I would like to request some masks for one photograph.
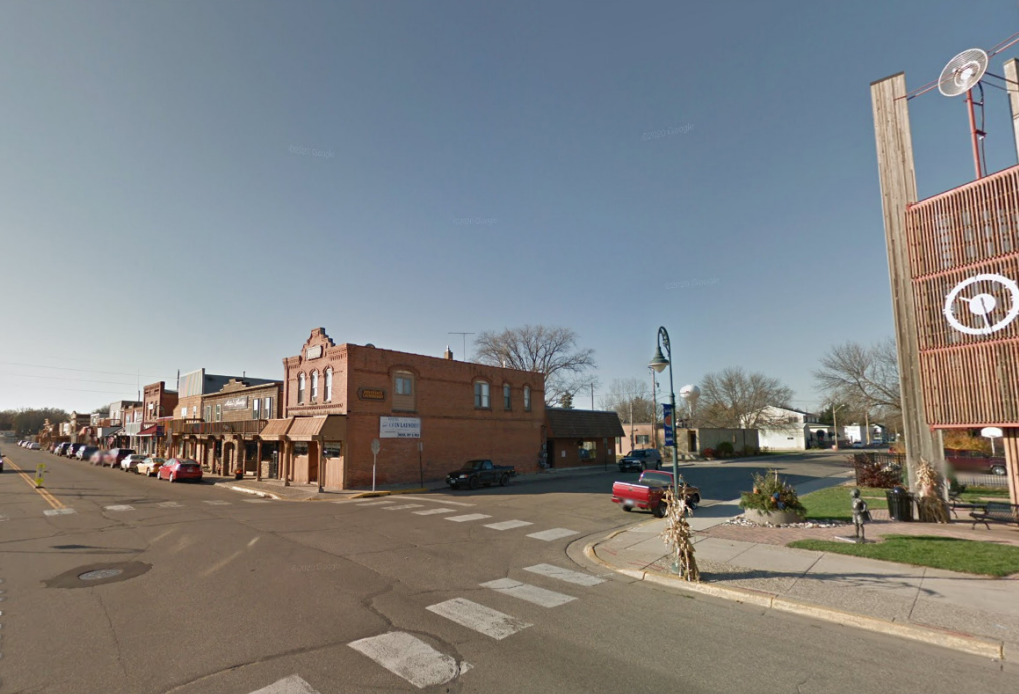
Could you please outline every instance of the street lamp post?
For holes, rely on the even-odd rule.
[[[660,374],[668,365],[669,371],[669,385],[670,403],[672,414],[673,441],[672,445],[674,498],[678,504],[679,499],[678,470],[678,451],[676,426],[676,402],[675,398],[670,340],[666,330],[663,325],[658,331],[656,352],[649,366]],[[664,356],[662,350],[663,345],[665,349]]]

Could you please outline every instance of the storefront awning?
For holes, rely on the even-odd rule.
[[[268,421],[266,425],[260,433],[261,438],[277,438],[281,436],[286,435],[294,419],[274,419]]]
[[[158,425],[153,425],[142,429],[138,432],[137,436],[142,437],[147,437],[158,436],[162,434],[161,427]]]
[[[288,431],[287,436],[292,440],[310,440],[316,438],[321,432],[328,418],[327,416],[315,416],[311,417],[297,417],[293,419],[293,423]]]

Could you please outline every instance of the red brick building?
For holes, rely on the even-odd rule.
[[[376,468],[377,485],[409,483],[443,478],[448,471],[473,458],[489,458],[500,464],[514,465],[520,473],[536,471],[543,443],[544,405],[544,380],[541,374],[453,360],[448,350],[444,358],[412,354],[365,345],[335,344],[322,328],[314,329],[298,355],[284,359],[283,419],[268,422],[260,438],[280,442],[282,477],[297,483],[316,483],[331,489],[371,487],[373,464],[371,442],[377,438],[381,445]]]

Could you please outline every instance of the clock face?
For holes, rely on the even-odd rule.
[[[969,278],[956,285],[947,296],[943,310],[944,317],[953,329],[965,334],[978,336],[989,335],[1004,329],[1019,316],[1019,285],[1013,280],[1000,274],[981,274]]]

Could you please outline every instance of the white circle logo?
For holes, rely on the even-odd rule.
[[[1001,275],[993,274],[981,274],[965,280],[955,286],[946,298],[943,310],[944,316],[951,326],[960,332],[971,335],[988,335],[1007,327],[1019,314],[1019,285],[1014,281]],[[998,307],[999,301],[995,296],[984,290],[974,296],[963,296],[962,292],[969,287],[982,282],[1002,285],[1010,294],[1011,304],[1003,318],[993,323],[990,316]],[[961,313],[968,311],[969,315],[981,317],[983,325],[976,327],[971,327],[960,321],[956,311],[956,306],[961,303],[966,303],[966,308]],[[985,285],[978,285],[977,290],[990,289]]]

